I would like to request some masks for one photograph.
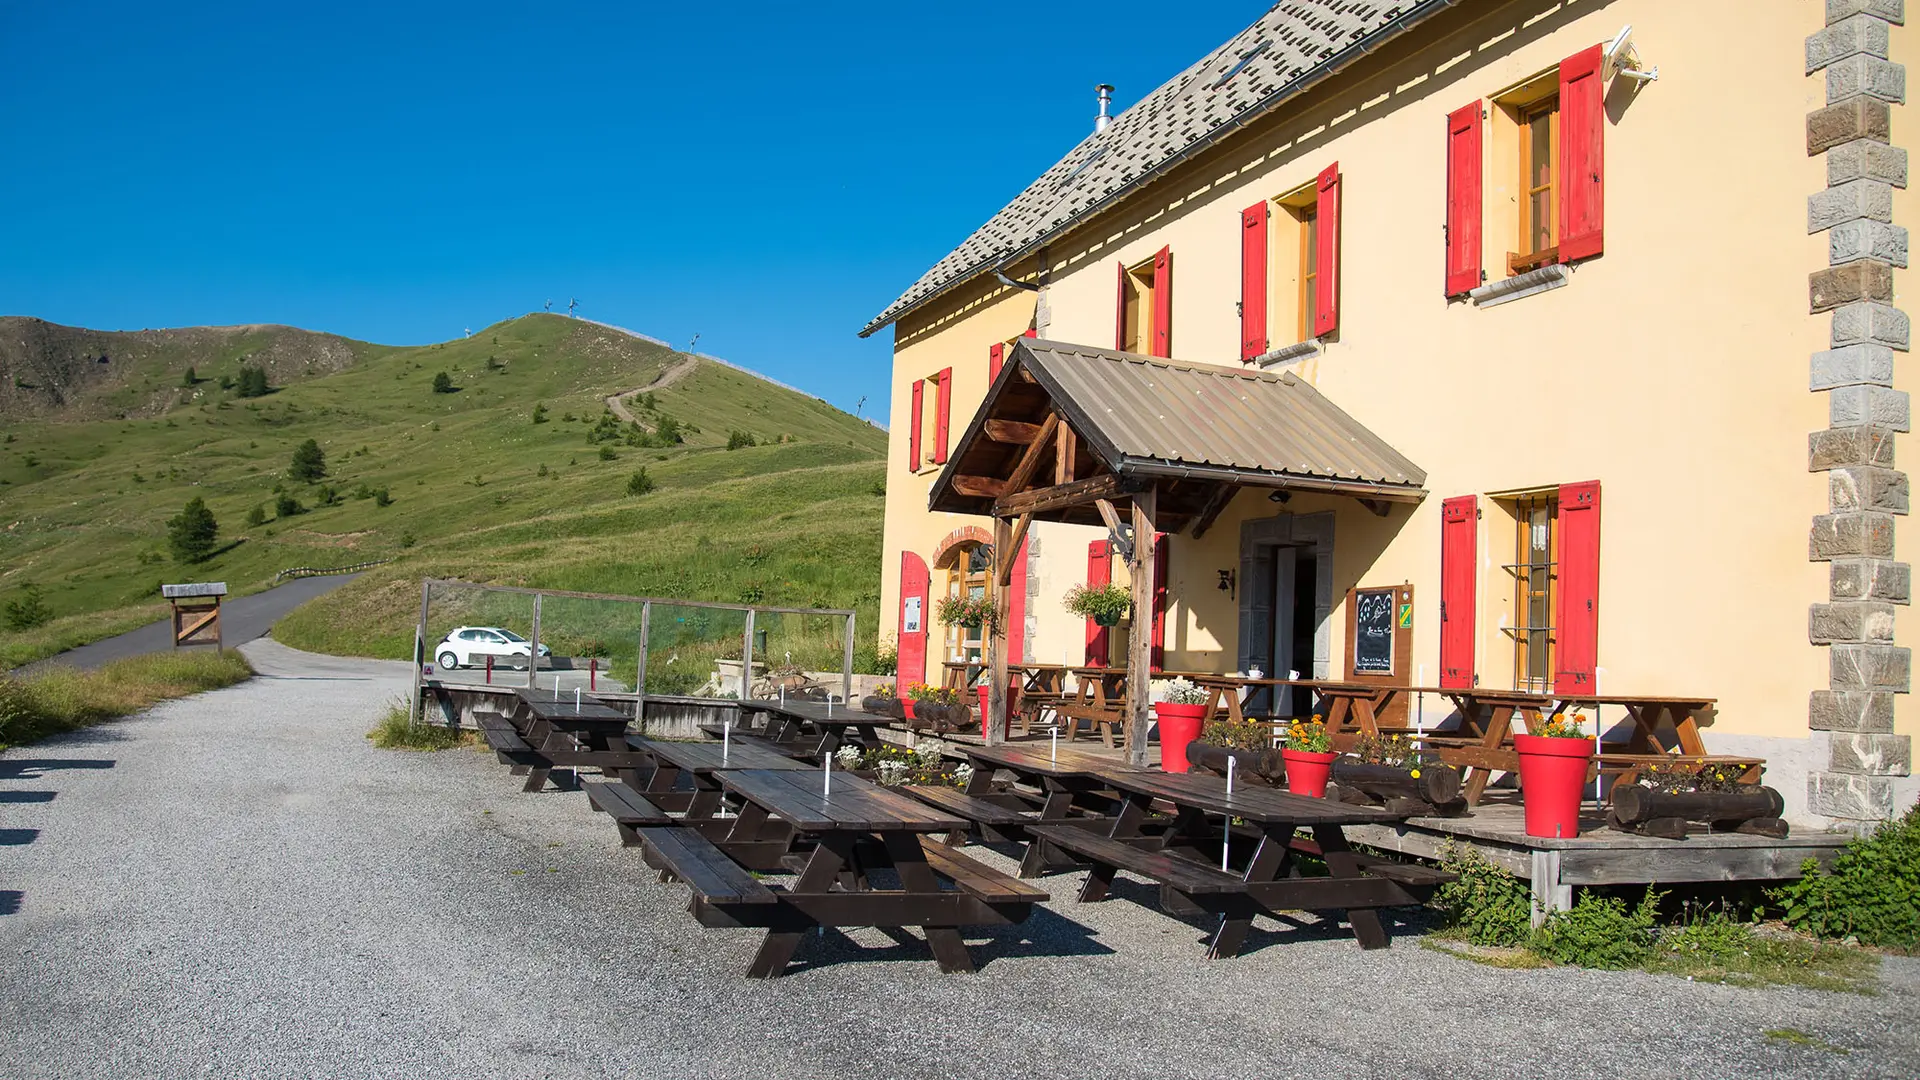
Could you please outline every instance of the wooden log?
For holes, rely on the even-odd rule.
[[[1738,824],[1732,831],[1745,834],[1764,836],[1777,839],[1785,839],[1789,834],[1789,824],[1779,817],[1760,817],[1748,819]]]
[[[1613,817],[1625,825],[1633,825],[1661,818],[1676,817],[1691,821],[1712,822],[1735,822],[1758,818],[1778,818],[1785,807],[1781,794],[1767,785],[1742,785],[1741,790],[1720,792],[1700,791],[1665,793],[1638,786],[1627,786],[1616,789],[1613,794]]]
[[[1196,742],[1188,744],[1187,755],[1191,764],[1225,776],[1229,758],[1236,759],[1236,779],[1244,777],[1260,783],[1278,784],[1284,780],[1284,767],[1278,751],[1236,749],[1210,744]]]
[[[1363,763],[1343,757],[1335,760],[1331,778],[1344,786],[1360,788],[1380,798],[1406,797],[1436,806],[1452,803],[1459,798],[1461,786],[1459,770],[1447,765],[1429,764],[1420,768],[1420,777],[1414,778],[1407,769],[1380,765]]]
[[[1689,827],[1687,819],[1679,817],[1660,817],[1636,823],[1632,826],[1633,830],[1644,835],[1676,840],[1683,840],[1688,837]]]

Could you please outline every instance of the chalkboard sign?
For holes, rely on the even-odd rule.
[[[1395,589],[1361,590],[1355,593],[1355,617],[1352,667],[1355,674],[1390,674],[1394,671]]]

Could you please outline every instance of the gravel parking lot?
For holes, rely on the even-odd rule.
[[[1079,874],[1043,879],[1055,898],[1024,927],[970,937],[979,973],[941,976],[920,941],[864,931],[809,940],[792,976],[764,984],[742,979],[757,933],[700,929],[685,912],[685,888],[660,884],[579,794],[525,795],[489,754],[376,752],[363,737],[381,708],[405,689],[405,666],[308,656],[263,639],[245,648],[263,676],[125,721],[0,755],[0,1031],[0,1074],[9,1077],[955,1077],[1025,1075],[1141,1077],[1912,1077],[1920,1073],[1914,1006],[1920,960],[1888,960],[1879,996],[1729,988],[1637,973],[1496,970],[1424,950],[1403,925],[1393,949],[1363,954],[1341,930],[1262,923],[1242,959],[1205,962],[1197,929],[1125,898],[1152,898],[1137,884],[1098,906],[1075,903]],[[1833,1048],[1768,1039],[1766,1031],[1790,1027]]]

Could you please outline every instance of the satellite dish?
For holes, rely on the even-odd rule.
[[[1657,80],[1659,74],[1657,66],[1643,71],[1632,37],[1632,25],[1625,25],[1604,50],[1601,75],[1603,79],[1611,79],[1617,76],[1623,76],[1643,83]]]

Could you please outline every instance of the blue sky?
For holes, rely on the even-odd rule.
[[[859,341],[860,326],[1091,129],[1095,82],[1113,82],[1124,107],[1254,19],[1259,5],[1105,2],[1036,6],[845,3],[824,5],[385,3],[161,5],[0,1],[0,312],[106,329],[275,321],[391,344],[428,343],[577,296],[582,314],[712,352],[849,407],[884,399],[892,332]]]

